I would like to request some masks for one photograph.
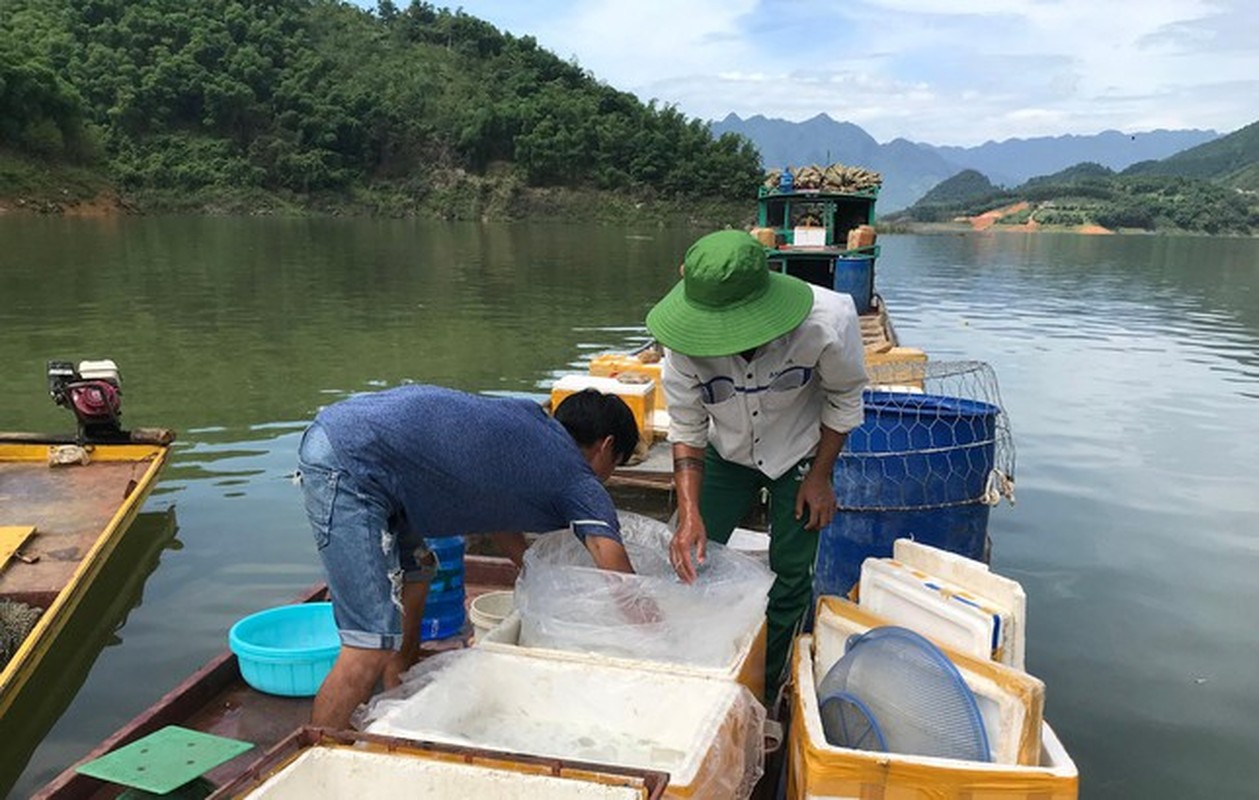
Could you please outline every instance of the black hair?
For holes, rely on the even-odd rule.
[[[565,397],[554,410],[554,418],[560,422],[579,445],[584,447],[593,445],[609,435],[613,437],[613,448],[620,464],[624,464],[634,452],[639,440],[639,430],[632,411],[622,399],[614,394],[605,394],[593,388],[588,388]]]

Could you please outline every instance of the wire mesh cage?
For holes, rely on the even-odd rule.
[[[870,388],[865,394],[866,422],[852,432],[836,466],[836,489],[841,509],[886,510],[938,508],[982,502],[994,506],[1003,496],[1013,502],[1015,453],[1009,420],[1002,404],[995,373],[989,364],[975,361],[886,363],[869,366]]]

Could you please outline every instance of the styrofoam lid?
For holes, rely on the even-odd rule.
[[[764,553],[768,552],[771,537],[766,533],[740,528],[734,528],[726,545],[730,548],[748,553]]]
[[[636,395],[648,395],[654,391],[654,384],[650,381],[639,383],[634,383],[618,380],[617,378],[579,374],[564,375],[553,384],[553,391],[563,391],[576,392],[588,388],[592,388],[607,394]]]

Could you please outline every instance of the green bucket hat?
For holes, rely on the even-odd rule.
[[[746,232],[730,230],[708,234],[695,242],[685,254],[683,279],[651,309],[646,318],[647,328],[657,340],[670,349],[689,356],[702,357],[731,355],[760,346],[792,330],[806,318],[813,306],[813,291],[803,280],[769,270],[763,244]]]

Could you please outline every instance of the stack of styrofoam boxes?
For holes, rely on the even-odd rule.
[[[641,382],[589,375],[572,374],[563,376],[553,384],[551,392],[551,407],[553,411],[569,395],[591,388],[606,394],[615,394],[627,404],[634,416],[642,441],[648,444],[653,440],[653,422],[655,406],[655,388],[650,378],[643,377]]]
[[[965,796],[974,800],[1027,798],[1071,800],[1078,794],[1078,773],[1073,762],[1043,718],[1044,684],[1023,671],[1026,598],[1019,584],[989,572],[986,565],[903,539],[894,544],[894,559],[869,559],[863,566],[859,606],[837,597],[821,598],[812,635],[798,638],[793,663],[795,686],[789,748],[789,799],[863,797],[874,793],[887,800],[933,796]],[[883,625],[902,625],[932,639],[954,663],[975,697],[992,749],[992,763],[863,751],[829,745],[823,732],[816,693],[817,683],[842,656],[849,637]]]
[[[645,362],[637,355],[618,353],[609,353],[596,356],[590,361],[589,372],[592,376],[620,379],[624,375],[640,377],[650,381],[653,387],[652,400],[652,412],[649,422],[654,435],[661,438],[667,433],[669,422],[666,400],[662,384],[662,362],[658,360]]]
[[[862,566],[858,600],[863,608],[896,624],[916,631],[958,651],[977,658],[994,660],[1020,670],[1024,669],[1026,598],[1021,584],[990,572],[986,564],[902,538],[894,542],[893,559],[867,559]]]

